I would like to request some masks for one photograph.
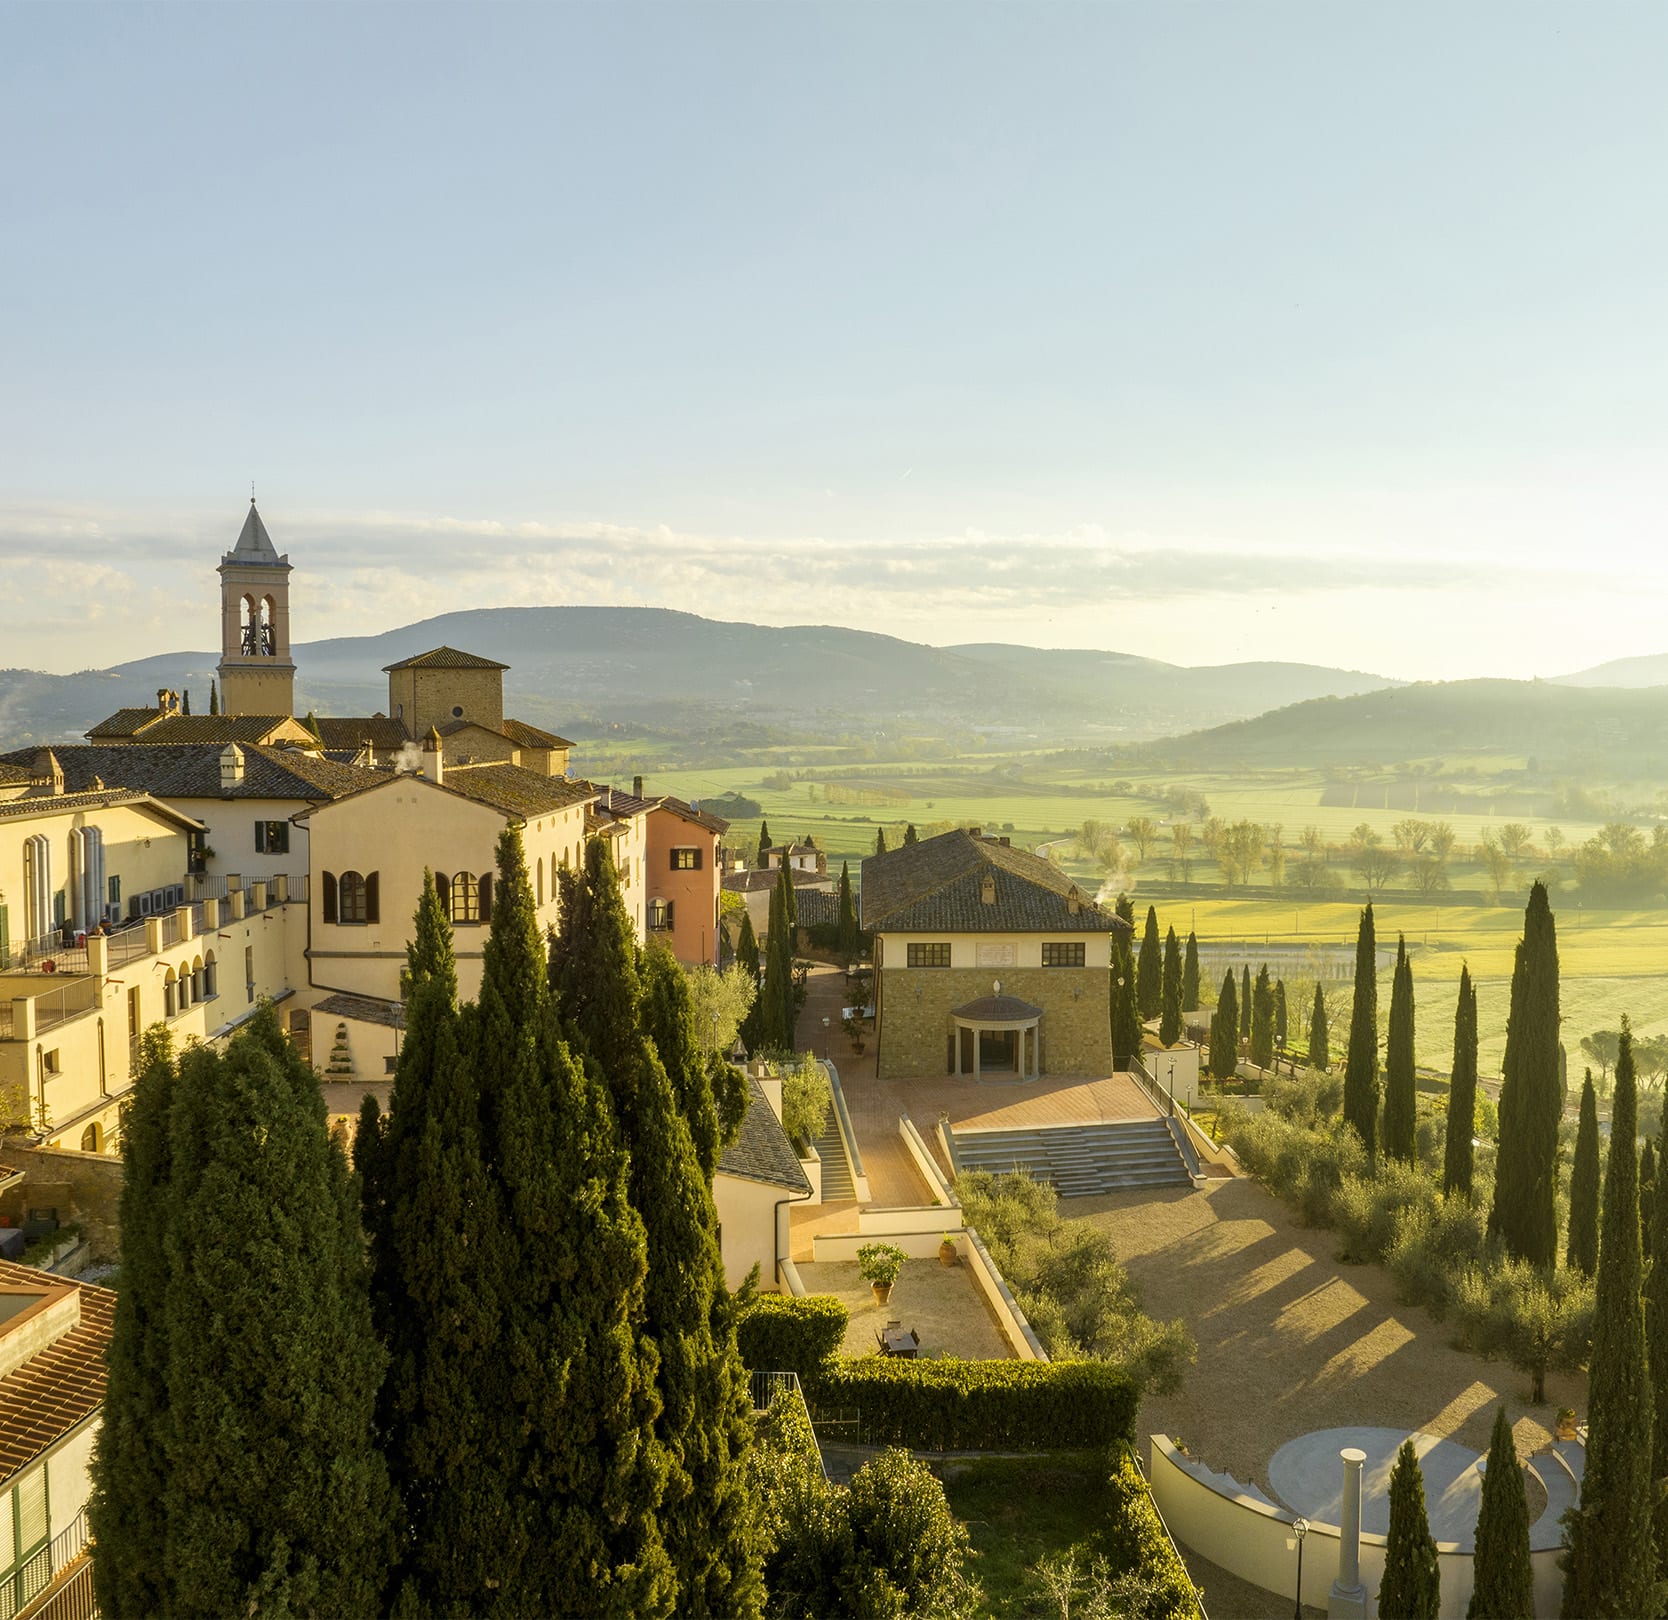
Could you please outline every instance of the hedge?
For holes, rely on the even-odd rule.
[[[827,1365],[842,1348],[849,1317],[846,1307],[834,1296],[796,1297],[766,1292],[752,1298],[737,1322],[737,1344],[743,1363],[749,1370],[794,1371],[808,1392],[825,1378]]]
[[[1050,1362],[866,1357],[827,1365],[815,1405],[830,1417],[856,1415],[866,1442],[895,1443],[921,1450],[1053,1450],[1065,1443],[1082,1447],[1133,1441],[1140,1396],[1139,1387],[1121,1370],[1102,1362]]]
[[[1104,1537],[1113,1566],[1139,1575],[1151,1596],[1139,1609],[1145,1620],[1194,1620],[1202,1613],[1194,1585],[1157,1512],[1133,1454],[1124,1447],[1115,1452],[1109,1486],[1109,1515]]]

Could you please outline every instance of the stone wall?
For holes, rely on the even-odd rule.
[[[0,1145],[0,1160],[26,1174],[26,1182],[0,1192],[0,1217],[12,1225],[22,1227],[30,1209],[56,1209],[61,1224],[79,1223],[96,1260],[116,1260],[119,1248],[119,1204],[124,1171],[119,1157],[65,1149],[31,1146],[11,1137]]]
[[[1038,1028],[1041,1073],[1110,1075],[1113,1062],[1110,1034],[1110,974],[1104,969],[1032,968],[924,970],[881,969],[879,1076],[884,1079],[918,1076],[942,1076],[950,1072],[951,1009],[990,994],[993,978],[999,978],[1005,995],[1013,995],[1045,1010]]]

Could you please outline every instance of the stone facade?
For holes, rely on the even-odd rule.
[[[992,972],[988,967],[937,969],[882,968],[879,974],[879,1078],[940,1077],[951,1072],[952,1009],[991,994]],[[1110,975],[1107,967],[1066,968],[1000,968],[1001,991],[1045,1009],[1039,1027],[1041,1073],[1110,1075],[1113,1064],[1110,1030]]]

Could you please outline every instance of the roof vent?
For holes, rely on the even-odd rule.
[[[987,872],[983,875],[981,890],[981,902],[986,905],[994,905],[996,901],[996,885],[993,873]]]
[[[230,743],[221,752],[219,756],[221,789],[227,791],[243,783],[245,772],[245,758],[243,750],[235,743]]]

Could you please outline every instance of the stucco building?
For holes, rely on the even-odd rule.
[[[1006,840],[959,829],[863,860],[861,926],[875,936],[876,1058],[880,1078],[1005,1073],[1015,1078],[1054,1073],[1109,1074],[1113,1063],[1110,1029],[1111,938],[1129,925],[1082,894],[1077,885],[1045,859],[1012,848]]]

